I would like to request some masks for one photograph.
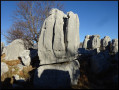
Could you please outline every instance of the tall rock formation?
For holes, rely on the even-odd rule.
[[[79,39],[79,20],[78,15],[73,13],[74,12],[68,12],[67,15],[65,14],[61,11],[57,9],[52,9],[49,13],[49,17],[45,19],[44,24],[43,24],[41,33],[38,44],[38,54],[40,62],[40,66],[37,69],[34,76],[34,85],[35,87],[44,88],[68,88],[72,86],[70,85],[75,85],[78,83],[78,79],[80,75],[79,70],[80,65],[78,61],[76,59],[75,61],[77,54],[78,56],[78,50],[80,42]]]
[[[100,36],[98,35],[89,35],[85,36],[85,38],[83,44],[83,48],[91,50],[98,49],[100,48]]]
[[[68,12],[66,16],[62,11],[61,11],[57,9],[52,9],[49,14],[50,14],[48,18],[46,18],[42,27],[42,29],[38,44],[38,53],[41,65],[44,64],[48,64],[60,62],[70,61],[76,56],[78,48],[79,48],[80,41],[79,40],[79,20],[78,15],[73,13],[74,12]]]
[[[101,46],[103,50],[109,49],[109,45],[111,44],[111,38],[109,36],[105,36],[102,40],[101,38]]]
[[[112,42],[112,51],[113,53],[117,53],[118,51],[118,39],[113,39]]]

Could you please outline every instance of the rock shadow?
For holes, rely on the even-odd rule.
[[[38,49],[30,49],[30,51],[31,63],[32,67],[39,67],[40,59],[39,61],[38,53]]]
[[[68,71],[57,70],[53,69],[46,69],[48,70],[44,70],[41,75],[40,77],[36,76],[37,74],[38,76],[38,72],[36,69],[34,81],[34,86],[35,88],[46,89],[63,89],[61,88],[66,89],[70,89],[71,87],[71,83],[70,76]]]

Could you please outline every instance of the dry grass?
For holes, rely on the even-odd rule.
[[[11,61],[4,61],[7,65],[12,66],[14,66],[21,63],[20,60],[13,60]]]
[[[18,75],[23,78],[28,79],[30,78],[29,71],[33,70],[34,68],[31,66],[26,66],[28,67],[24,67],[22,71],[19,71]]]
[[[7,55],[3,54],[2,54],[1,58],[1,62],[3,62],[10,66],[13,66],[21,63],[21,61],[19,60],[13,60],[9,61],[4,59],[4,57]]]
[[[19,68],[17,67],[11,67],[9,65],[9,71],[5,73],[1,76],[1,81],[3,81],[7,78],[11,78],[11,80],[13,76],[17,74],[18,75],[23,78],[27,79],[31,77],[30,76],[28,72],[34,69],[34,68],[31,67],[33,66],[27,66],[22,69],[24,70],[19,71]],[[13,68],[16,70],[14,71],[12,71]]]
[[[10,84],[13,84],[14,80],[13,81],[13,76],[17,74],[18,75],[20,75],[18,76],[26,79],[26,80],[30,78],[29,71],[33,70],[34,68],[31,66],[27,66],[23,67],[23,71],[22,69],[20,72],[19,67],[16,66],[22,62],[19,60],[15,60],[7,61],[4,59],[5,55],[4,53],[1,57],[1,62],[3,62],[7,64],[9,69],[9,71],[5,73],[1,76],[1,80],[3,83],[6,78],[10,78],[11,79]],[[14,70],[15,71],[12,70],[13,68]]]
[[[5,58],[4,57],[7,55],[3,54],[1,56],[1,60]]]

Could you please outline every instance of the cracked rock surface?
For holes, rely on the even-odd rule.
[[[45,64],[57,63],[59,62],[72,61],[75,57],[77,53],[77,49],[78,51],[80,41],[79,40],[79,19],[77,14],[75,14],[72,12],[71,11],[67,13],[67,15],[65,14],[61,11],[57,9],[52,9],[49,13],[49,17],[45,19],[44,23],[43,24],[41,33],[38,44],[38,54],[40,61],[40,65]]]

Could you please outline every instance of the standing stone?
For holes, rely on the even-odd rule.
[[[100,44],[100,36],[98,35],[88,35],[84,37],[86,38],[85,39],[83,43],[83,48],[92,50],[97,49],[98,53],[99,52]]]
[[[4,48],[4,44],[5,43],[1,42],[1,56]]]
[[[38,44],[38,55],[40,60],[40,64],[48,64],[60,62],[70,61],[74,59],[78,51],[79,45],[79,22],[78,15],[73,13],[74,12],[68,12],[66,16],[62,11],[61,11],[57,9],[52,9],[49,14],[49,17],[45,19],[44,24],[43,24],[41,33]]]
[[[78,15],[73,13],[73,12],[70,11],[70,13],[69,11],[67,16],[68,18],[67,22],[68,20],[67,28],[66,33],[67,31],[67,39],[66,44],[67,42],[67,47],[66,47],[68,52],[66,53],[70,54],[67,56],[74,56],[76,54],[79,47],[79,41],[80,43],[79,36],[79,20]]]
[[[34,76],[34,81],[33,83],[35,87],[40,88],[56,89],[57,88],[70,88],[71,85],[77,85],[77,84],[79,77],[80,74],[79,69],[80,66],[78,61],[75,60],[70,62],[59,64],[45,65],[41,66],[38,68],[37,69]]]
[[[22,51],[26,50],[27,48],[25,45],[24,41],[20,39],[18,39],[14,40],[14,41],[10,43],[11,44],[7,46],[5,52],[6,55],[5,60],[17,60],[19,55]]]
[[[83,48],[87,49],[88,45],[88,41],[90,40],[89,37],[91,36],[87,35],[87,37],[86,35],[83,43]]]
[[[21,52],[19,56],[20,57],[22,61],[25,66],[29,66],[31,62],[30,54],[30,50],[25,50]]]
[[[8,72],[9,69],[7,64],[3,62],[1,62],[1,77],[2,75],[3,74],[5,73]]]
[[[111,39],[109,36],[105,36],[101,41],[101,46],[103,50],[106,50],[106,48],[109,47]],[[108,48],[108,49],[109,49],[110,48]]]
[[[93,36],[92,43],[92,49],[100,48],[100,36],[98,35],[93,35],[92,38]]]
[[[117,53],[118,51],[118,39],[113,39],[112,42],[112,51],[113,53]]]

